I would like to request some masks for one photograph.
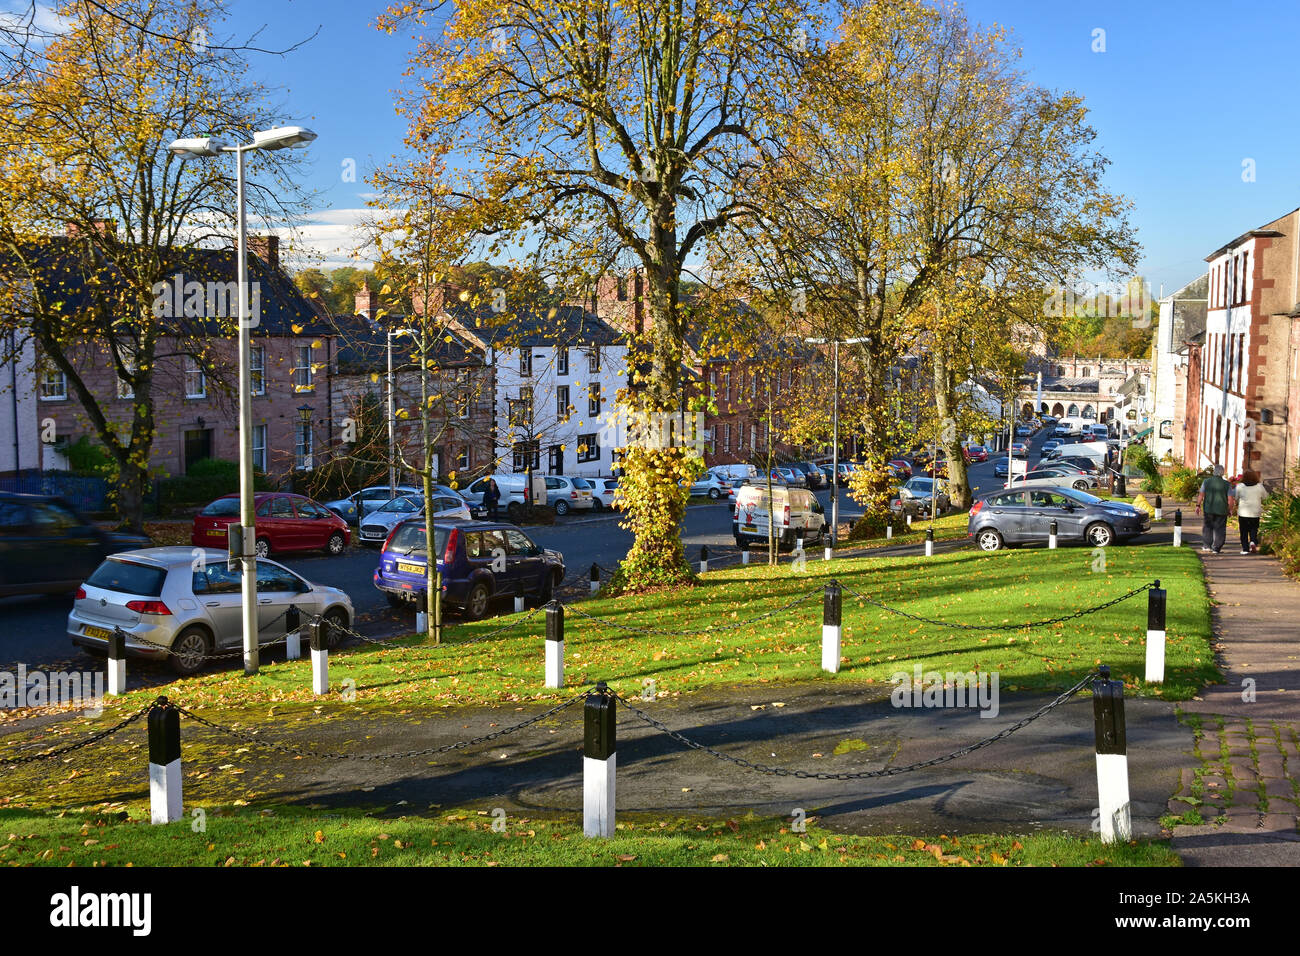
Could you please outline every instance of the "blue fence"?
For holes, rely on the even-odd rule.
[[[104,510],[109,488],[105,479],[64,474],[41,473],[32,471],[12,476],[0,477],[0,491],[29,494],[56,495],[66,500],[77,510],[83,512],[99,512]]]

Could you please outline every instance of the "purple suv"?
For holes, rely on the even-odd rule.
[[[469,620],[482,619],[494,599],[521,596],[543,603],[550,601],[565,572],[563,554],[538,546],[520,529],[507,523],[450,521],[433,523],[437,570],[442,573],[443,600],[461,609]],[[373,582],[395,608],[422,600],[426,592],[426,525],[422,518],[414,518],[397,525],[383,546]]]

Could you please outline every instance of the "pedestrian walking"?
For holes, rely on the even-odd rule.
[[[494,522],[499,520],[498,508],[500,499],[500,491],[493,478],[489,478],[488,483],[483,496],[483,501],[488,513],[489,519]]]
[[[1242,555],[1258,551],[1259,541],[1258,535],[1260,519],[1266,494],[1258,472],[1251,470],[1244,470],[1241,481],[1233,491],[1238,519]]]
[[[1204,480],[1197,497],[1196,510],[1198,515],[1203,515],[1202,550],[1220,554],[1226,535],[1227,518],[1230,510],[1231,486],[1223,476],[1224,470],[1222,465],[1216,464],[1213,468],[1212,474]]]

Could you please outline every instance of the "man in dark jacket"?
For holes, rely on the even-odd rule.
[[[1227,519],[1230,508],[1230,495],[1231,487],[1224,477],[1224,466],[1215,465],[1211,476],[1207,477],[1203,483],[1197,498],[1197,513],[1203,515],[1202,551],[1211,551],[1216,554],[1221,552],[1225,540]]]

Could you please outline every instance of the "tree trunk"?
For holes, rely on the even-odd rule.
[[[938,443],[948,457],[948,493],[952,505],[958,508],[970,508],[971,496],[965,460],[953,410],[955,403],[954,389],[949,367],[949,360],[944,343],[936,343],[932,355],[936,413],[940,426]]]
[[[147,470],[119,459],[117,479],[114,484],[117,511],[120,519],[119,530],[140,534],[144,533],[143,509],[144,499],[149,483]]]

